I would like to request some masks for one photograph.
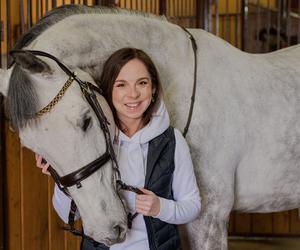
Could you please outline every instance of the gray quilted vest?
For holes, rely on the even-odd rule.
[[[174,132],[174,128],[169,127],[164,133],[150,141],[149,144],[147,162],[147,168],[145,182],[145,188],[150,190],[160,197],[173,200],[172,186],[173,174],[175,167],[174,159],[175,151],[175,144],[176,144]],[[176,225],[169,224],[153,217],[144,216],[144,218],[147,230],[150,250],[175,250],[180,249],[180,240]]]
[[[174,160],[175,148],[175,142],[174,127],[169,127],[164,133],[153,139],[149,143],[147,161],[147,167],[145,181],[145,188],[150,190],[160,197],[173,200],[172,185],[173,174],[175,166]],[[166,223],[158,219],[146,216],[144,216],[147,231],[150,250],[177,250],[181,249],[180,244],[180,240],[176,225]],[[98,243],[93,243],[88,240],[83,239],[81,247],[81,250],[109,250],[109,247]]]

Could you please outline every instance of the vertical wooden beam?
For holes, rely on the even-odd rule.
[[[215,0],[215,35],[218,36],[219,36],[219,0]]]
[[[277,19],[277,37],[276,42],[277,46],[277,50],[280,49],[281,45],[280,47],[280,41],[281,35],[280,37],[281,29],[282,13],[282,0],[278,0],[278,4]]]
[[[7,245],[7,249],[22,250],[21,221],[21,188],[20,181],[21,177],[20,170],[20,143],[19,139],[15,133],[13,133],[6,125],[6,142],[5,146],[6,148],[6,160],[7,168],[5,173],[6,183],[7,202],[6,211],[6,221],[7,239],[6,237]]]
[[[11,31],[11,2],[10,0],[6,0],[6,11],[7,23],[6,27],[7,31],[7,61],[9,64],[9,52],[11,49],[12,32]]]
[[[159,0],[159,15],[165,15],[167,11],[166,0]]]
[[[256,53],[261,52],[260,50],[261,50],[260,46],[259,45],[260,41],[259,40],[259,35],[261,23],[261,11],[260,0],[257,0],[256,13],[256,34],[255,45],[255,49]]]
[[[287,46],[290,46],[291,28],[291,16],[290,18],[291,10],[291,0],[288,0],[286,4],[287,4],[286,9],[286,28],[287,42]],[[299,19],[298,22],[300,22]]]
[[[290,233],[293,234],[298,234],[299,236],[300,232],[300,224],[299,213],[298,209],[293,209],[295,210],[290,211]]]
[[[5,128],[4,109],[3,105],[4,99],[2,95],[0,93],[0,250],[2,250],[6,249],[4,239],[5,241],[5,230],[4,226],[6,223],[4,222],[5,214],[4,215],[5,208],[4,210],[5,204],[5,186],[4,182],[5,156],[5,132],[4,134]],[[0,8],[0,18],[1,16],[1,6]],[[2,56],[1,53],[0,56]]]
[[[235,40],[235,47],[239,48],[238,47],[239,43],[239,36],[238,38],[239,32],[239,23],[240,11],[239,0],[236,0],[236,6],[235,21],[235,32],[234,36]]]
[[[31,1],[33,0],[27,0],[27,29],[29,29],[32,25],[32,3]]]
[[[285,212],[281,212],[273,213],[273,232],[271,233],[277,234],[281,234],[288,235],[290,230],[290,212],[288,211],[283,211]]]
[[[257,234],[271,234],[273,231],[273,218],[271,213],[264,214],[256,213],[252,215],[252,233]]]
[[[24,10],[24,4],[23,0],[20,0],[19,8],[19,12],[21,24],[21,33],[22,35],[25,31],[25,25]]]
[[[225,14],[226,16],[225,21],[226,19],[225,23],[226,21],[225,29],[226,27],[225,32],[225,40],[229,42],[230,42],[230,24],[231,20],[229,14],[229,0],[226,0],[226,14]]]
[[[45,11],[48,12],[49,8],[49,0],[45,0]]]
[[[241,28],[242,32],[241,33],[241,50],[246,51],[246,42],[248,38],[248,28],[247,24],[248,16],[248,0],[243,0],[241,4]]]
[[[237,234],[237,235],[245,233],[244,234],[250,233],[252,229],[251,222],[251,214],[237,213],[235,213],[234,228],[234,230],[233,234]]]
[[[267,20],[267,42],[266,42],[268,50],[265,52],[269,52],[270,37],[271,21],[271,13],[270,0],[268,0],[267,5],[267,9],[268,13],[267,18],[268,22]]]
[[[39,12],[40,14],[39,10],[40,8],[39,4],[39,0],[36,0],[36,14],[35,12],[36,17],[36,21],[37,23],[40,17]]]
[[[207,12],[208,14],[209,2],[211,1],[207,0],[203,0],[199,1],[196,1],[196,26],[197,28],[201,28],[205,30],[208,30],[209,26],[208,17]]]
[[[55,8],[57,5],[57,1],[56,0],[52,0],[52,8]]]

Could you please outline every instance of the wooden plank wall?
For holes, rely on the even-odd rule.
[[[166,1],[158,0],[116,0],[116,6],[124,8],[142,11],[155,14],[163,14],[167,16],[168,20],[179,25],[186,27],[195,28],[197,23],[197,15],[196,10],[197,0],[164,0]]]
[[[21,146],[17,134],[13,132],[6,125],[6,143],[7,155],[6,153],[7,167],[6,175],[7,183],[7,201],[6,220],[5,222],[7,233],[6,245],[8,250],[41,250],[68,250],[79,249],[80,240],[68,233],[65,233],[61,228],[63,225],[62,221],[58,218],[53,209],[51,200],[53,189],[53,183],[50,177],[42,175],[40,170],[35,167],[34,153]]]
[[[300,233],[300,221],[298,212],[297,208],[293,210],[281,212],[262,214],[256,213],[250,214],[233,212],[230,217],[229,230],[230,235],[241,236],[272,236],[274,237],[279,236],[281,237],[286,236],[291,237],[295,236],[299,237]]]
[[[61,228],[63,224],[54,212],[51,201],[53,189],[53,183],[51,179],[42,174],[35,166],[34,154],[21,146],[17,134],[10,130],[6,122],[5,130],[6,164],[6,168],[4,172],[5,186],[4,228],[6,232],[5,242],[7,250],[69,250],[79,249],[80,239],[73,236],[69,233],[65,233]],[[235,235],[275,234],[278,235],[295,235],[300,233],[300,225],[297,210],[280,213],[263,215],[257,214],[239,214],[233,213],[230,222],[230,234]],[[22,30],[28,28],[31,21],[34,23],[48,10],[55,6],[71,3],[84,3],[91,5],[98,1],[89,0],[85,1],[81,0],[58,1],[38,0],[9,0],[0,2],[2,16],[7,18],[7,3],[10,3],[11,7],[10,14],[13,17],[9,23],[4,19],[4,27],[8,26],[10,31],[5,33],[5,39],[1,44],[0,49],[5,52],[7,48],[7,37],[9,33],[11,34],[12,44],[20,34]],[[165,5],[160,7],[158,0],[148,1],[145,0],[139,1],[120,0],[115,3],[121,7],[137,9],[152,12],[157,14],[161,12],[163,7],[170,20],[187,27],[195,27],[197,15],[196,10],[196,0],[166,0]],[[25,13],[22,27],[22,19],[19,13],[20,3],[23,3]],[[26,17],[30,9],[27,1],[31,1],[31,13],[30,18]]]

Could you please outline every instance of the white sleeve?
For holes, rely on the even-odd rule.
[[[71,198],[69,197],[59,189],[57,185],[55,183],[54,192],[52,199],[53,206],[56,212],[62,220],[66,223],[68,223],[68,219],[71,203]],[[79,219],[80,217],[80,215],[77,208],[75,219]]]
[[[200,212],[201,207],[201,203],[199,191],[196,181],[192,162],[191,157],[188,146],[184,138],[180,132],[176,129],[174,129],[175,137],[176,141],[175,152],[175,170],[174,170],[172,186],[174,200],[170,200],[160,197],[160,211],[158,215],[153,217],[171,224],[182,224],[187,223],[197,218]]]

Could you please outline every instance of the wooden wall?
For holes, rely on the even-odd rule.
[[[252,214],[246,214],[233,212],[230,218],[229,231],[230,235],[241,236],[278,236],[287,236],[291,237],[300,235],[300,221],[298,212],[297,208],[293,210],[275,213],[261,214],[256,213]]]
[[[118,7],[136,10],[142,11],[150,13],[157,14],[155,15],[163,14],[172,22],[180,25],[186,27],[196,27],[198,22],[197,7],[197,0],[163,0],[165,1],[159,0],[116,0],[115,2]]]
[[[6,125],[6,155],[7,167],[6,171],[7,189],[7,203],[5,209],[5,225],[7,233],[6,238],[6,250],[70,250],[79,249],[79,238],[73,236],[69,233],[65,233],[61,228],[63,224],[56,214],[53,209],[51,200],[53,189],[53,183],[50,177],[43,175],[39,169],[35,165],[34,154],[27,149],[21,146],[17,134],[13,132]]]

